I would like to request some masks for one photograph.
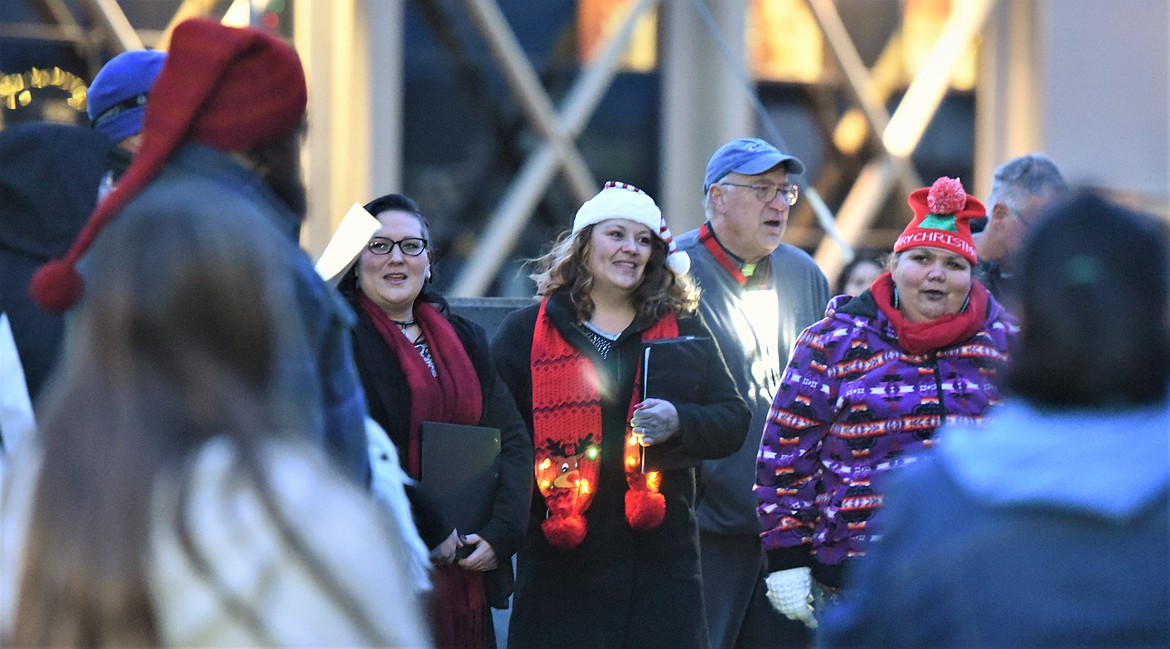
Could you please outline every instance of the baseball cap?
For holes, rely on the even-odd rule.
[[[94,128],[116,142],[141,132],[148,94],[162,68],[167,56],[165,52],[150,50],[131,50],[117,55],[108,61],[99,71],[87,91],[87,113]]]
[[[733,172],[750,175],[763,173],[781,164],[785,164],[788,173],[800,174],[804,172],[804,164],[795,157],[781,152],[775,147],[760,138],[740,138],[729,142],[720,147],[712,156],[707,164],[703,190],[705,195],[711,185],[716,183],[729,173]]]

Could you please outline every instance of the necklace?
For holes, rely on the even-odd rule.
[[[391,319],[391,321],[402,329],[405,329],[415,325],[417,323],[414,319],[402,321]]]
[[[602,328],[596,324],[592,319],[583,323],[586,328],[599,334],[608,339],[613,340],[619,337],[624,330],[616,332],[611,332]]]

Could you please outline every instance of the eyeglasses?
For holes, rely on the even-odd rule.
[[[787,204],[791,206],[797,202],[799,195],[799,190],[798,186],[794,184],[778,185],[766,184],[768,185],[752,185],[723,182],[719,185],[721,185],[753,189],[757,199],[766,204],[772,202],[781,191],[785,194]]]
[[[426,239],[414,237],[409,237],[396,241],[387,238],[379,237],[375,237],[367,244],[367,248],[373,255],[388,255],[392,253],[395,246],[397,245],[403,254],[409,256],[418,256],[426,250],[428,243]]]

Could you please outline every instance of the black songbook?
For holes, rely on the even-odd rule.
[[[676,403],[699,403],[699,392],[706,376],[708,360],[713,342],[710,337],[686,336],[675,338],[658,339],[644,343],[643,356],[643,398],[656,398]]]
[[[425,421],[420,425],[421,441],[421,484],[424,491],[438,506],[447,520],[462,534],[478,532],[490,521],[499,471],[501,440],[500,431],[496,428]]]
[[[643,388],[642,397],[662,399],[676,405],[684,403],[701,403],[700,393],[708,372],[708,363],[714,344],[710,337],[685,336],[676,338],[657,339],[644,343],[642,362]],[[687,458],[676,457],[677,453],[657,445],[641,448],[641,469],[643,473],[657,469],[680,468],[697,465],[697,461]]]

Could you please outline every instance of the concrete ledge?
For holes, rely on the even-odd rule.
[[[535,303],[535,298],[493,297],[453,297],[447,300],[453,312],[471,320],[482,326],[486,331],[489,342],[493,337],[498,327],[502,321],[509,313]]]

